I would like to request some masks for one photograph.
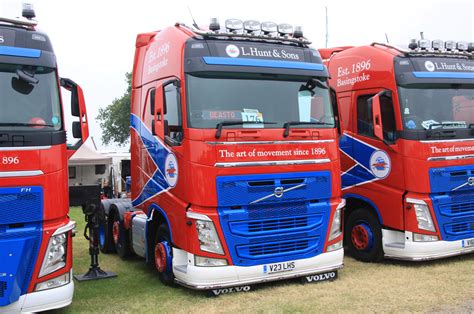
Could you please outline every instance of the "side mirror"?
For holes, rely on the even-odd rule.
[[[76,138],[82,139],[81,125],[80,122],[76,121],[75,120],[72,124],[72,129],[73,137]]]
[[[65,78],[60,78],[60,85],[67,90],[71,92],[71,115],[79,118],[79,121],[74,121],[72,127],[73,137],[81,139],[83,144],[86,141],[89,135],[88,123],[87,114],[84,96],[83,92],[81,87],[73,81],[69,79]],[[73,149],[77,149],[79,146],[75,145]]]

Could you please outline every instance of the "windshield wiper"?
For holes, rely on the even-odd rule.
[[[229,120],[227,121],[223,121],[217,124],[216,127],[216,131],[217,129],[215,136],[216,139],[220,138],[222,131],[223,126],[241,125],[248,124],[265,124],[263,125],[272,124],[277,124],[276,122],[272,122],[254,121],[233,121]]]
[[[0,121],[0,126],[25,126],[32,127],[36,126],[49,127],[54,127],[54,125],[43,124],[31,123],[1,123]]]
[[[327,125],[334,126],[332,125],[334,124],[330,123],[315,121],[308,122],[304,121],[291,121],[284,123],[283,127],[285,130],[283,135],[284,137],[288,137],[289,136],[290,126],[295,125]]]

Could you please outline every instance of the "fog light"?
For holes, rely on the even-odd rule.
[[[433,40],[432,43],[432,48],[435,50],[439,50],[443,49],[444,45],[443,41],[441,40]]]
[[[466,42],[457,42],[456,46],[457,50],[461,51],[465,51],[468,50],[468,43]]]
[[[69,272],[62,275],[46,281],[37,284],[35,288],[35,291],[41,291],[45,290],[60,287],[70,283],[70,274]]]
[[[248,20],[243,23],[243,27],[247,32],[252,33],[260,30],[261,27],[260,22],[259,22],[255,20]]]
[[[293,32],[293,26],[289,24],[285,23],[283,23],[278,25],[278,31],[282,36],[287,35],[291,35]]]
[[[343,245],[343,241],[342,240],[340,241],[328,246],[327,248],[327,252],[335,251],[336,250],[341,249]]]
[[[277,31],[277,24],[273,22],[268,21],[266,22],[262,22],[261,25],[261,29],[264,34],[267,35],[271,33],[276,33]]]
[[[228,264],[226,259],[219,259],[206,257],[200,256],[195,255],[195,265],[197,266],[206,267],[210,267],[227,266]]]
[[[229,19],[225,21],[225,26],[228,30],[232,32],[233,31],[241,30],[243,27],[243,22],[239,19]]]
[[[422,39],[418,41],[418,46],[422,49],[427,49],[431,48],[431,44],[430,40],[426,39]]]
[[[437,241],[439,240],[438,236],[432,235],[427,235],[423,234],[413,233],[413,241],[416,242],[428,242]]]
[[[446,50],[450,51],[454,49],[456,44],[454,41],[449,40],[444,43],[445,47]]]

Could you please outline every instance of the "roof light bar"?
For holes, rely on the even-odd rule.
[[[451,54],[464,55],[471,54],[474,50],[474,43],[470,41],[470,43],[463,41],[456,42],[451,40],[443,41],[438,39],[431,41],[427,39],[421,39],[417,41],[416,39],[411,39],[408,48],[414,52],[412,53],[420,54],[447,53]]]
[[[211,18],[210,21],[208,30],[202,30],[196,27],[189,27],[181,23],[176,24],[176,26],[182,26],[189,29],[195,33],[205,37],[209,37],[226,39],[237,38],[242,39],[247,37],[259,41],[275,41],[286,44],[308,45],[312,43],[304,37],[302,27],[298,26],[293,27],[293,25],[285,23],[279,24],[270,21],[266,21],[262,23],[256,20],[227,19],[222,27],[217,18]]]

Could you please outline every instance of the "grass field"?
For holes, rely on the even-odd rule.
[[[153,271],[147,268],[143,260],[136,257],[124,262],[118,256],[100,254],[100,264],[103,269],[113,271],[119,274],[117,278],[98,281],[76,283],[75,295],[72,305],[58,312],[167,312],[182,313],[197,312],[201,313],[230,312],[378,312],[474,312],[474,254],[437,261],[422,263],[411,263],[388,261],[378,264],[365,264],[348,257],[345,258],[345,268],[339,272],[339,277],[336,281],[302,285],[299,281],[285,281],[258,286],[249,293],[238,293],[211,298],[201,293],[182,288],[178,286],[173,288],[162,285]],[[79,274],[86,272],[89,266],[88,243],[83,237],[84,219],[80,208],[71,208],[71,217],[78,222],[78,233],[74,240],[74,273]]]

